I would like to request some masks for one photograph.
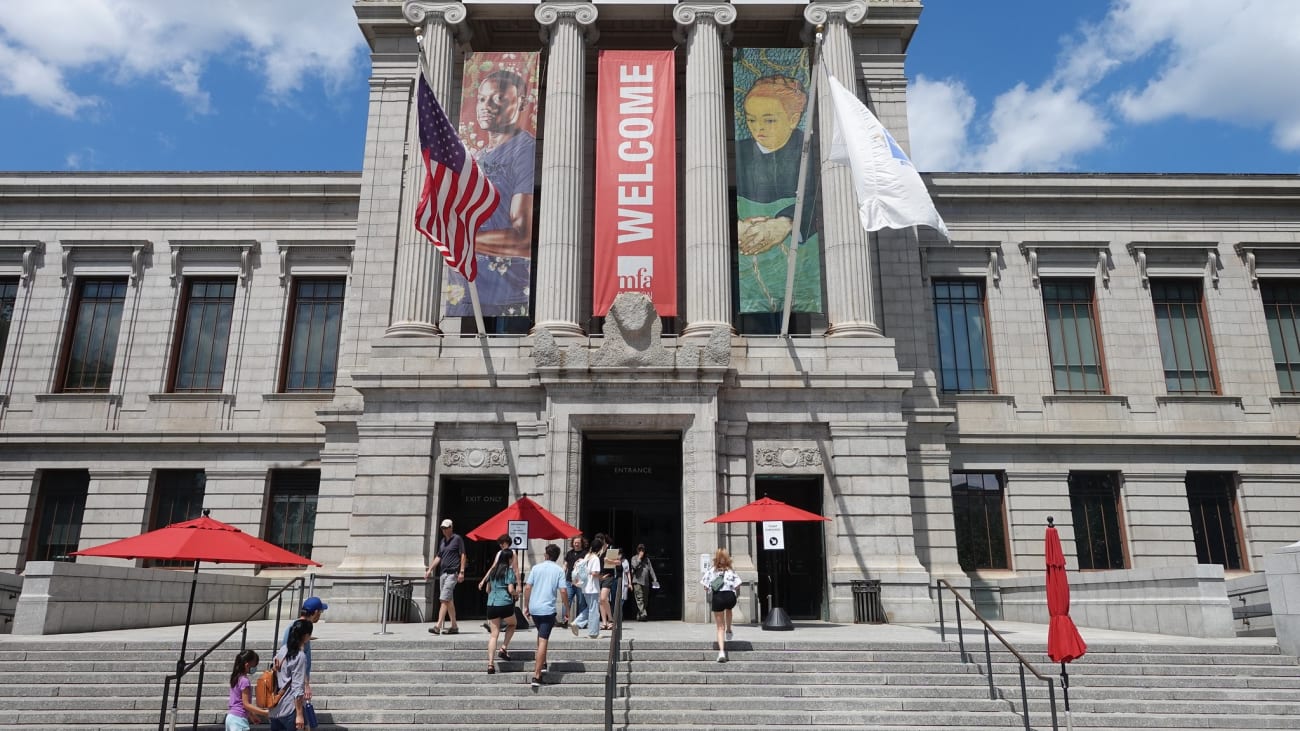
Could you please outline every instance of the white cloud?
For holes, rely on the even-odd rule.
[[[358,51],[364,45],[349,0],[206,0],[202,2],[177,2],[173,0],[62,0],[56,1],[0,0],[0,94],[25,97],[38,106],[72,117],[97,100],[74,89],[76,73],[103,72],[114,80],[152,79],[181,95],[197,113],[209,110],[210,96],[202,87],[203,68],[215,57],[236,57],[262,73],[271,97],[284,98],[299,89],[306,76],[319,76],[329,88],[337,88],[359,70]]]
[[[1153,77],[1116,95],[1114,100],[1122,116],[1134,122],[1154,122],[1177,116],[1249,125],[1263,125],[1272,128],[1274,144],[1286,150],[1300,150],[1300,97],[1296,88],[1300,57],[1300,4],[1292,0],[1245,0],[1230,3],[1219,0],[1182,0],[1161,2],[1121,0],[1105,21],[1112,34],[1105,40],[1113,49],[1134,59],[1150,54],[1159,58],[1160,67]]]
[[[1077,89],[1046,86],[1031,90],[1021,84],[996,98],[989,122],[990,142],[975,155],[975,169],[994,171],[1047,171],[1073,168],[1074,157],[1103,143],[1110,126],[1093,106],[1081,98]]]
[[[920,74],[908,89],[908,121],[910,137],[911,158],[918,169],[927,171],[964,169],[969,164],[965,157],[968,144],[968,126],[975,112],[975,99],[961,82],[949,79],[935,81]]]

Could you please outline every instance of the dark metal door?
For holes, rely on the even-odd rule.
[[[769,607],[767,596],[772,595],[777,606],[783,607],[792,619],[823,620],[823,601],[825,578],[823,538],[823,522],[786,522],[783,526],[785,550],[759,550],[758,563],[760,581],[759,586],[764,608]],[[756,498],[768,497],[822,515],[822,476],[779,477],[775,476],[755,476]],[[761,526],[756,526],[756,531],[761,534]]]
[[[441,536],[438,526],[444,518],[450,518],[454,525],[454,532],[465,538],[467,564],[465,580],[456,587],[454,599],[458,622],[464,619],[480,619],[486,616],[486,595],[478,590],[477,586],[491,564],[497,548],[495,541],[473,541],[465,537],[467,533],[504,509],[508,504],[508,479],[504,477],[486,478],[470,478],[448,477],[443,480],[438,514],[432,526],[435,537],[429,551],[435,551]],[[435,620],[438,609],[437,583],[433,583],[429,592],[430,620]],[[438,577],[430,576],[431,582]]]

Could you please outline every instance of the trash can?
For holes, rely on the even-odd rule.
[[[881,587],[880,580],[852,580],[851,585],[855,623],[885,623],[885,616],[880,596]]]
[[[405,623],[410,621],[410,608],[412,604],[413,582],[409,580],[395,580],[391,581],[388,588],[385,611],[389,622]]]

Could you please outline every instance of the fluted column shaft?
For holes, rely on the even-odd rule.
[[[385,332],[390,336],[440,335],[438,324],[441,296],[442,256],[414,227],[414,213],[423,180],[423,165],[420,154],[417,105],[418,89],[417,84],[413,87],[406,125],[406,149],[402,179],[402,203],[398,229],[398,246],[390,324]],[[404,17],[421,28],[421,51],[426,77],[435,96],[445,109],[450,96],[453,61],[457,32],[466,15],[465,6],[459,3],[406,2]]]
[[[543,199],[539,221],[536,263],[535,316],[534,332],[544,328],[556,336],[582,336],[584,331],[578,323],[579,316],[584,177],[583,163],[586,36],[597,15],[596,7],[588,3],[548,2],[537,6],[535,17],[543,27],[543,39],[549,43],[541,180]]]
[[[723,82],[723,32],[736,18],[736,11],[729,3],[685,2],[674,7],[674,17],[686,42],[685,246],[686,264],[686,311],[688,322],[682,336],[707,335],[720,326],[731,329],[730,208],[727,198],[726,107],[729,100]]]
[[[876,320],[870,236],[860,223],[858,202],[848,167],[829,161],[830,145],[834,130],[832,99],[824,77],[818,79],[818,133],[822,141],[820,165],[823,218],[822,238],[826,265],[828,336],[879,336],[881,332]],[[820,61],[829,74],[851,89],[856,89],[858,72],[855,66],[849,27],[866,19],[867,0],[852,0],[848,2],[814,2],[805,9],[805,19],[811,26],[823,26],[824,30]]]

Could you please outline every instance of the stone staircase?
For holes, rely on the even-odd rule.
[[[615,728],[640,730],[723,729],[774,731],[864,727],[881,731],[944,731],[1021,728],[1018,674],[1009,654],[994,653],[998,698],[990,701],[986,681],[975,664],[962,664],[953,642],[820,641],[745,629],[731,646],[731,663],[717,664],[715,651],[704,643],[672,638],[667,623],[663,632],[624,641],[619,669],[620,696],[615,703]],[[486,675],[485,636],[479,632],[424,642],[386,638],[337,640],[317,648],[313,676],[322,729],[452,728],[473,731],[554,728],[591,730],[603,728],[603,688],[607,641],[553,641],[548,684],[537,691],[530,688],[532,632],[517,635],[513,661],[499,663],[496,675]],[[1088,655],[1070,666],[1073,726],[1096,729],[1300,729],[1300,671],[1295,660],[1268,648],[1189,644],[1092,646]],[[6,639],[0,646],[0,729],[144,729],[157,727],[161,701],[161,680],[175,664],[174,642]],[[200,719],[201,729],[220,729],[228,692],[226,675],[238,643],[230,643],[207,666]],[[1033,729],[1050,729],[1046,688],[1029,684]],[[194,682],[187,680],[181,703],[181,724],[192,719]],[[1043,672],[1059,673],[1059,667],[1035,658]],[[1042,647],[1020,648],[1040,659]]]

